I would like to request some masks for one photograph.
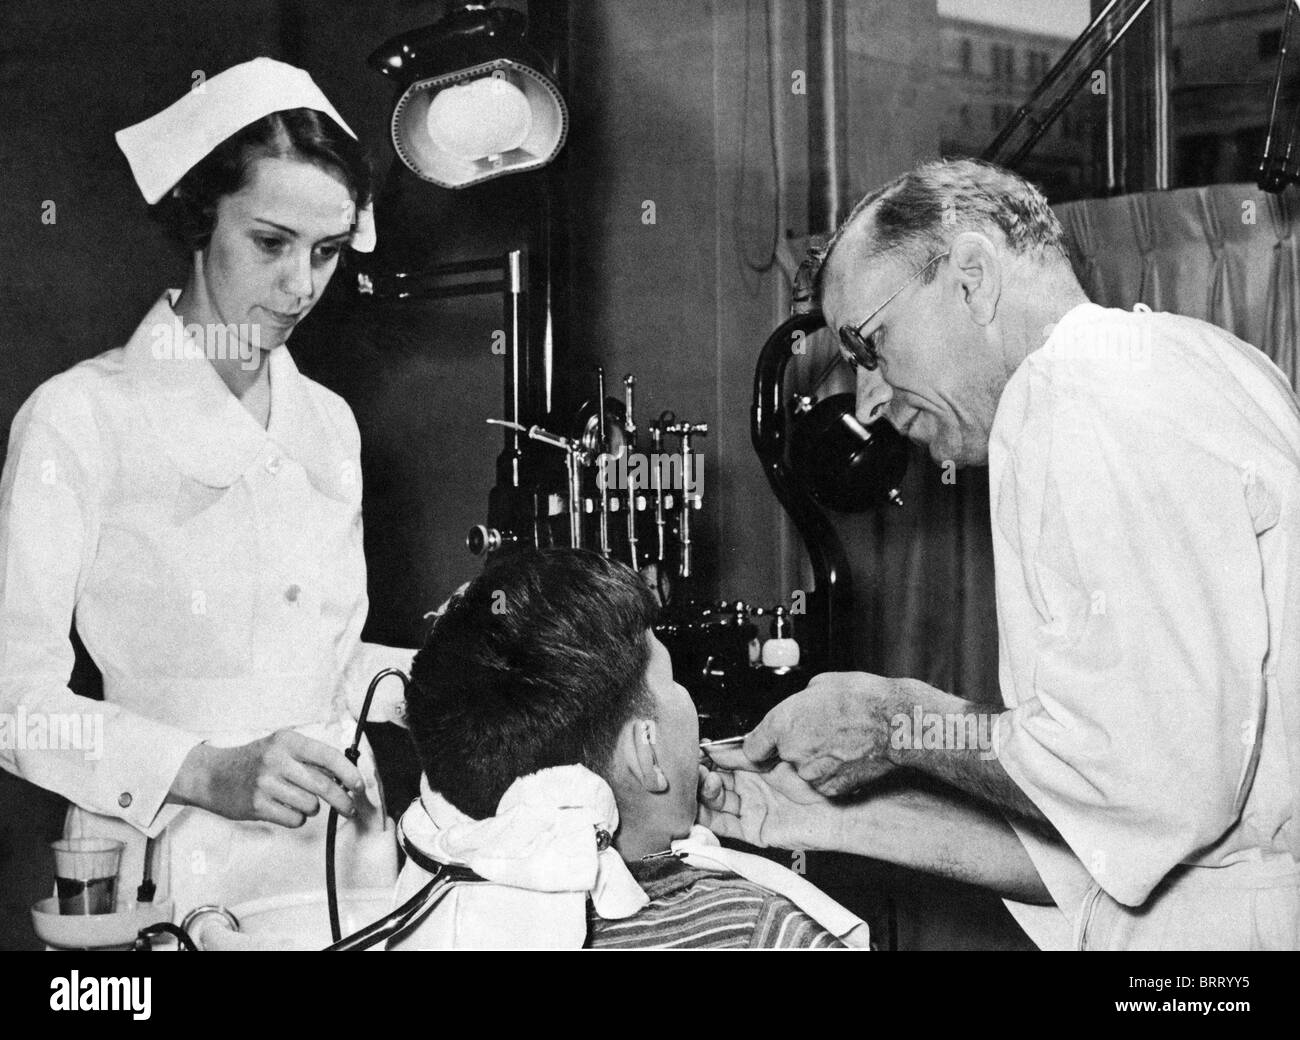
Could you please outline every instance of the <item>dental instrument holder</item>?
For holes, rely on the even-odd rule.
[[[708,434],[708,424],[680,421],[668,409],[649,425],[653,455],[647,460],[639,455],[634,407],[636,379],[630,374],[624,377],[624,401],[605,397],[605,370],[595,367],[596,396],[580,407],[570,437],[508,418],[486,420],[509,431],[509,444],[531,440],[564,450],[566,478],[564,510],[554,505],[560,496],[550,493],[557,483],[534,453],[525,453],[520,470],[531,484],[531,500],[525,503],[521,486],[514,513],[490,505],[488,523],[472,527],[465,542],[470,551],[481,557],[515,549],[561,544],[551,523],[561,510],[568,515],[568,546],[593,549],[605,558],[624,562],[643,574],[665,604],[674,597],[675,579],[692,579],[699,571],[691,512],[703,508],[703,494],[697,485],[679,495],[665,485],[663,468],[674,469],[663,454],[665,434],[682,439],[679,472],[694,477],[692,438]],[[610,521],[621,508],[627,511],[624,525]],[[593,514],[594,530],[584,526],[587,513]],[[654,523],[653,551],[649,548],[651,515]],[[512,447],[501,458],[516,458]],[[643,470],[649,461],[648,485]],[[540,506],[547,502],[546,516]]]

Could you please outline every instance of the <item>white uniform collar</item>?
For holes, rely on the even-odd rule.
[[[271,405],[269,427],[264,429],[229,390],[207,357],[186,355],[175,347],[184,343],[184,325],[172,308],[181,291],[172,289],[165,292],[148,313],[124,348],[124,365],[137,384],[149,420],[173,461],[188,476],[210,487],[223,488],[234,484],[250,466],[264,461],[277,451],[298,459],[321,488],[335,494],[340,474],[339,446],[333,430],[317,420],[302,377],[286,346],[277,347],[269,353]]]

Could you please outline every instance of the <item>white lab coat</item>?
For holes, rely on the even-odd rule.
[[[1090,303],[1073,308],[1012,376],[998,405],[989,454],[1002,690],[1009,708],[995,726],[996,750],[1009,775],[1054,825],[1069,849],[1013,824],[1058,906],[1007,905],[1042,948],[1296,948],[1300,935],[1300,410],[1286,379],[1263,354],[1213,325],[1170,314],[1105,309]]]
[[[353,720],[371,674],[389,664],[408,670],[412,653],[360,642],[368,607],[362,539],[359,434],[344,401],[299,373],[286,347],[270,353],[270,427],[264,430],[230,393],[206,357],[157,357],[181,338],[172,289],[153,307],[127,345],[80,364],[40,386],[14,419],[0,490],[0,711],[31,722],[82,715],[102,721],[102,747],[33,748],[11,738],[0,747],[0,766],[70,799],[67,833],[110,836],[126,841],[119,896],[132,897],[142,874],[144,836],[162,836],[153,856],[160,897],[174,898],[178,917],[194,906],[323,887],[325,811],[297,830],[256,822],[231,822],[203,810],[163,804],[178,768],[197,741],[233,747],[289,726],[342,750],[352,740]],[[361,761],[369,801],[357,823],[341,820],[338,863],[342,885],[386,885],[395,881],[395,830],[386,815],[368,747]],[[80,698],[66,688],[73,658],[68,632],[75,612],[76,628],[104,677],[104,702]],[[389,679],[380,696],[391,701],[401,684]]]

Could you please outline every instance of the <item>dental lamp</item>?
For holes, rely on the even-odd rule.
[[[396,82],[401,90],[391,115],[391,140],[401,162],[421,179],[449,189],[461,189],[508,174],[540,168],[554,160],[567,136],[568,114],[562,95],[546,71],[544,59],[525,42],[526,17],[516,10],[492,7],[488,2],[460,2],[439,22],[389,39],[371,54],[367,64]]]

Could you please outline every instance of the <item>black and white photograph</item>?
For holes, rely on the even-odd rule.
[[[321,951],[814,950],[958,954],[1108,951],[1131,954],[1089,992],[1103,1017],[1247,1017],[1269,1004],[1249,953],[1300,947],[1300,0],[0,0],[0,444],[0,951],[240,953]],[[168,1022],[157,961],[42,959],[28,996],[41,1007]],[[999,975],[1091,977],[1016,960]],[[999,971],[963,955],[954,975]]]

